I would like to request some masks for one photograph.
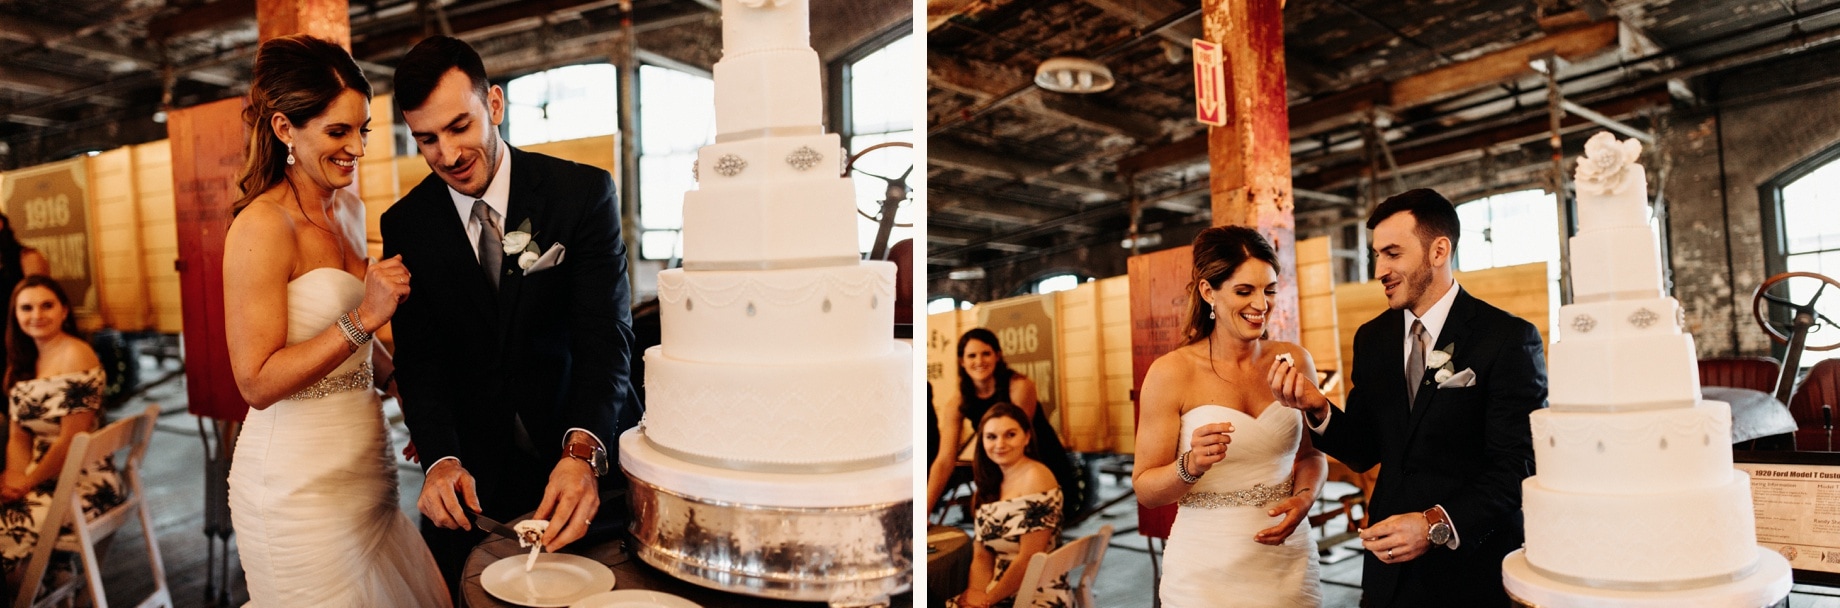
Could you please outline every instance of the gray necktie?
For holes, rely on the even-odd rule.
[[[1412,343],[1406,365],[1406,371],[1408,383],[1408,410],[1415,401],[1416,393],[1422,383],[1426,371],[1425,358],[1425,352],[1428,346],[1428,336],[1421,322],[1415,319],[1412,328]]]
[[[495,290],[499,284],[499,275],[504,256],[502,248],[502,233],[497,223],[493,218],[494,213],[484,200],[476,200],[472,208],[472,217],[479,222],[481,228],[476,242],[480,264]]]

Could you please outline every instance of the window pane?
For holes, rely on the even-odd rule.
[[[1840,222],[1831,211],[1840,201],[1836,188],[1840,188],[1840,161],[1826,165],[1784,187],[1782,191],[1782,221],[1788,250],[1784,253],[1794,253],[1827,249],[1840,249]]]
[[[646,259],[668,259],[681,256],[681,244],[678,231],[672,230],[647,230],[640,233],[640,255]]]
[[[913,101],[922,97],[921,82],[918,72],[918,45],[910,34],[850,65],[851,131],[858,134],[909,130],[913,129]]]
[[[506,139],[512,146],[521,146],[550,141],[548,123],[542,109],[536,106],[512,104],[507,107],[509,132]]]
[[[1070,274],[1063,274],[1045,278],[1036,283],[1035,293],[1043,294],[1074,289],[1080,284],[1077,276]]]
[[[682,227],[683,198],[686,192],[695,188],[693,167],[698,149],[713,142],[715,130],[713,80],[657,66],[644,65],[639,68],[639,186],[638,201],[641,226],[648,229],[677,229]],[[658,243],[641,248],[641,256],[648,259],[668,259],[676,245],[677,232],[656,232]]]
[[[1456,209],[1459,215],[1460,233],[1457,249],[1456,270],[1467,271],[1493,267],[1493,246],[1489,239],[1490,233],[1489,228],[1490,206],[1484,198],[1483,200],[1457,205]]]
[[[946,312],[951,312],[957,308],[957,301],[953,298],[947,297],[931,299],[927,305],[926,311],[928,315]]]

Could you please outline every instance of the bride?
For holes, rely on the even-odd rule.
[[[229,480],[229,503],[252,606],[448,606],[452,603],[435,563],[417,531],[398,506],[396,479],[377,387],[389,387],[392,368],[387,352],[368,345],[372,333],[387,321],[409,293],[409,276],[398,258],[371,264],[365,255],[365,208],[348,189],[368,134],[370,88],[359,67],[341,47],[313,37],[288,36],[264,42],[257,53],[245,119],[252,135],[234,220],[226,236],[224,274],[228,350],[238,389],[252,408],[237,440]]]
[[[1167,542],[1159,598],[1171,608],[1217,605],[1226,597],[1236,606],[1319,606],[1321,597],[1315,547],[1306,526],[1300,526],[1326,476],[1326,459],[1311,446],[1298,411],[1278,406],[1265,376],[1280,355],[1289,355],[1307,375],[1315,373],[1308,353],[1296,345],[1262,339],[1277,281],[1275,252],[1267,241],[1250,227],[1224,226],[1204,230],[1193,241],[1194,269],[1186,332],[1187,344],[1156,359],[1143,381],[1135,453],[1134,490],[1144,506],[1182,505]]]

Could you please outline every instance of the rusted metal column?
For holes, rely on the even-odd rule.
[[[1227,99],[1231,105],[1226,126],[1209,127],[1210,190],[1214,225],[1241,225],[1254,227],[1275,245],[1280,259],[1278,302],[1269,321],[1269,338],[1294,342],[1299,339],[1297,281],[1295,265],[1295,222],[1293,211],[1281,0],[1203,0],[1204,37],[1221,46],[1225,60]]]

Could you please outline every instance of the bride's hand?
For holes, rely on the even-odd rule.
[[[410,296],[410,274],[401,261],[401,254],[397,256],[371,264],[366,272],[364,298],[358,309],[359,315],[366,331],[375,332],[392,317],[398,305]]]
[[[1223,460],[1231,440],[1230,433],[1234,431],[1232,423],[1215,423],[1201,426],[1195,429],[1191,435],[1190,452],[1187,462],[1188,473],[1195,476],[1201,476],[1215,464]]]
[[[1307,492],[1291,496],[1271,506],[1267,511],[1270,516],[1283,516],[1284,520],[1276,526],[1256,532],[1254,540],[1258,543],[1275,546],[1280,545],[1289,537],[1299,524],[1306,519],[1313,499]]]
[[[1273,393],[1281,405],[1303,411],[1318,420],[1322,419],[1329,405],[1327,399],[1315,385],[1314,381],[1303,377],[1303,372],[1297,369],[1289,359],[1281,359],[1273,362],[1268,372],[1268,382]]]

